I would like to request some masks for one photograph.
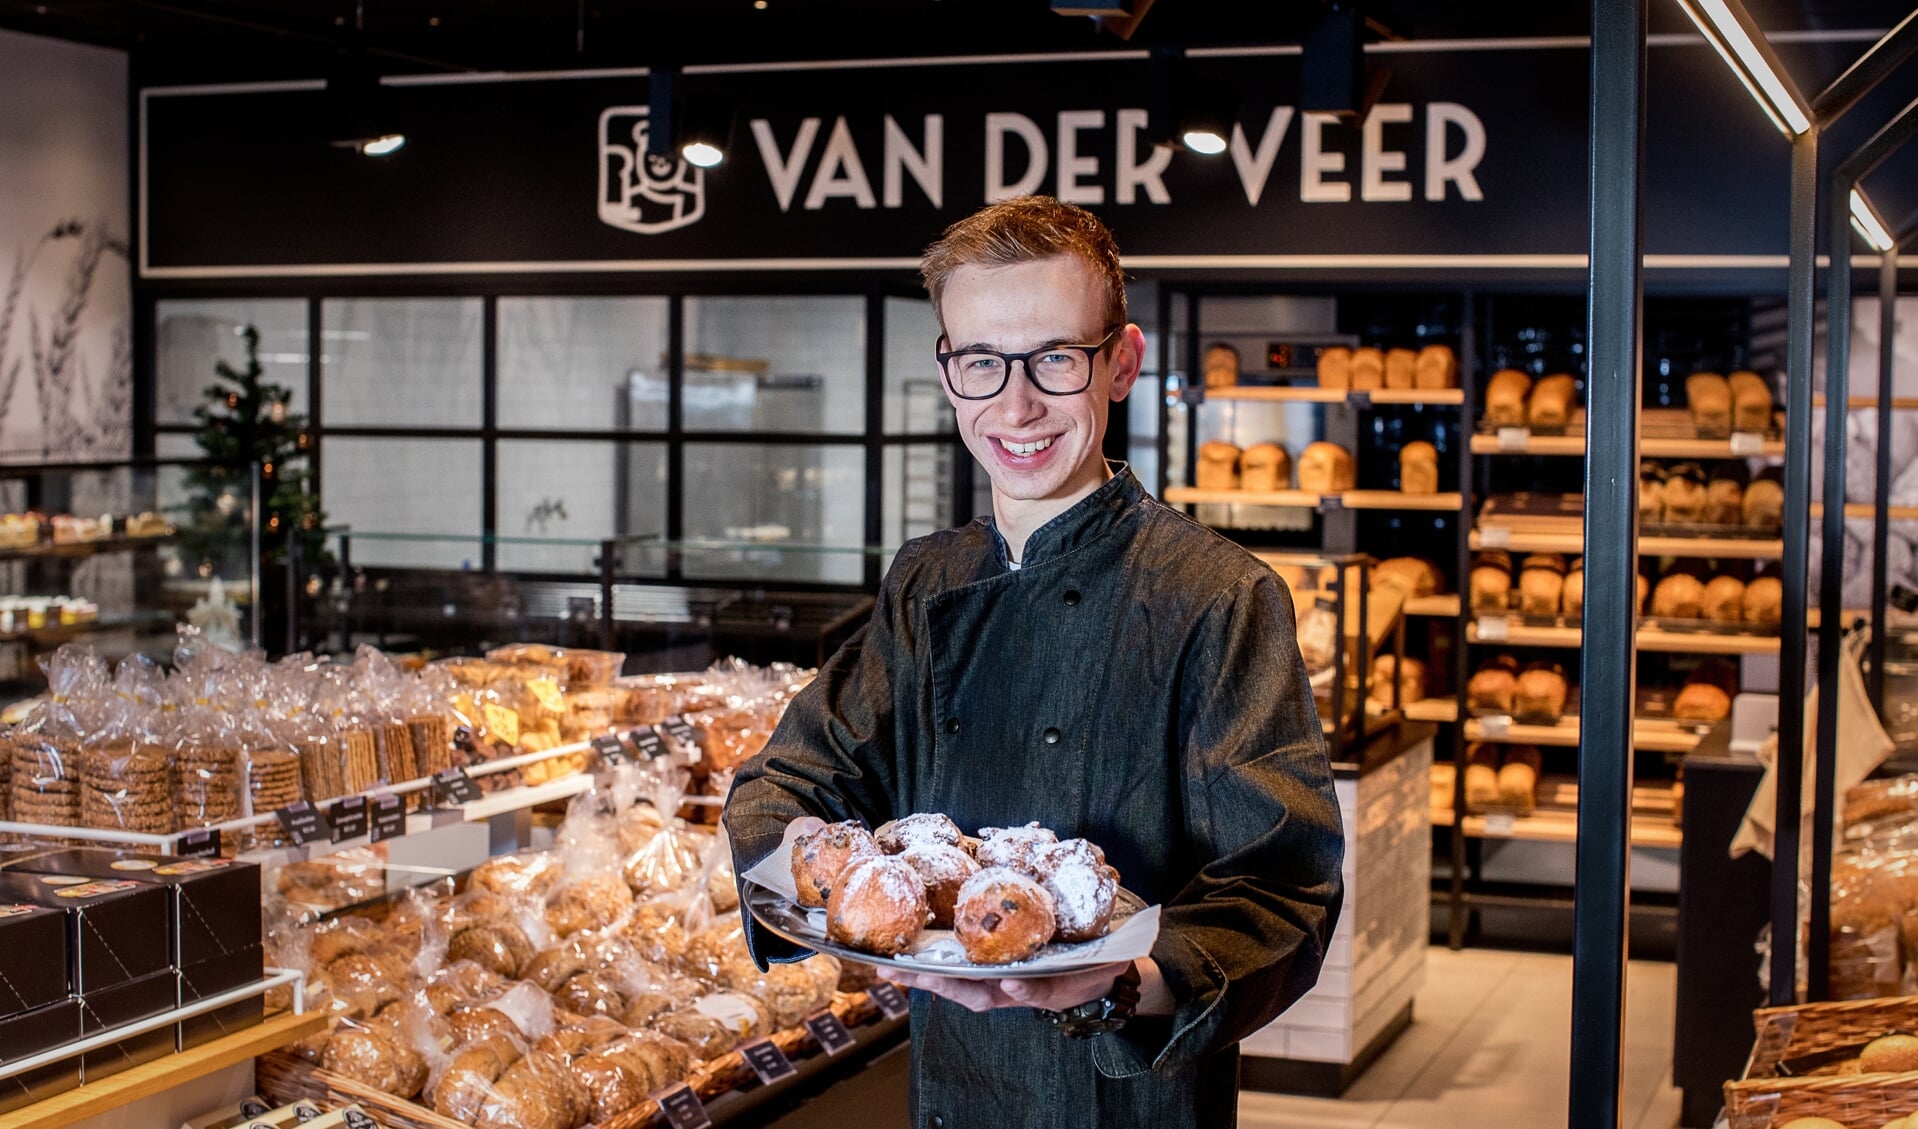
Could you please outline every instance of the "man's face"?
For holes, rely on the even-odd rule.
[[[941,375],[965,445],[990,475],[996,501],[1061,502],[1061,510],[1106,479],[1101,447],[1111,403],[1125,399],[1138,373],[1144,344],[1138,328],[1126,325],[1093,360],[1091,385],[1076,395],[1048,395],[1031,383],[1023,363],[1014,363],[1005,388],[989,401],[957,398]],[[980,348],[1020,354],[1049,345],[1098,343],[1107,333],[1104,293],[1091,268],[1075,257],[1063,256],[1005,267],[962,267],[947,280],[940,302],[949,350]]]

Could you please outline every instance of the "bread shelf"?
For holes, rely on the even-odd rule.
[[[1463,389],[1379,389],[1357,390],[1311,386],[1267,386],[1240,385],[1225,387],[1208,387],[1203,392],[1206,400],[1265,402],[1342,403],[1350,401],[1361,403],[1404,405],[1410,404],[1463,405],[1464,399]]]
[[[1502,744],[1518,744],[1560,748],[1576,748],[1580,743],[1580,726],[1576,713],[1562,718],[1556,725],[1526,724],[1486,718],[1471,718],[1464,721],[1466,741]],[[1686,724],[1665,719],[1639,718],[1634,720],[1633,745],[1635,749],[1652,752],[1687,753],[1696,747],[1701,738]]]
[[[1783,440],[1762,440],[1751,450],[1734,450],[1731,439],[1665,438],[1641,437],[1638,454],[1651,458],[1721,459],[1754,456],[1772,458],[1782,457],[1785,452]],[[1502,439],[1499,435],[1479,433],[1472,436],[1470,446],[1472,454],[1520,456],[1584,456],[1586,439],[1581,435],[1526,435],[1522,441]]]
[[[117,536],[95,540],[61,543],[46,541],[30,546],[0,548],[0,562],[54,558],[67,559],[84,558],[102,554],[132,551],[150,546],[170,544],[177,538],[175,534],[156,534],[148,536]]]
[[[1636,633],[1636,644],[1639,650],[1660,652],[1717,655],[1741,655],[1774,654],[1780,650],[1777,635],[1760,635],[1666,630],[1655,626],[1641,626]],[[1507,618],[1503,635],[1481,634],[1481,626],[1488,617],[1478,617],[1467,626],[1467,642],[1517,646],[1575,648],[1582,644],[1582,628],[1569,626],[1537,626]]]
[[[1418,701],[1403,704],[1402,711],[1408,720],[1439,723],[1452,723],[1458,721],[1458,708],[1456,699],[1451,697],[1424,698]]]
[[[1466,815],[1460,831],[1469,838],[1566,843],[1575,843],[1577,838],[1577,817],[1574,811],[1539,809],[1528,815]],[[1634,815],[1631,821],[1630,846],[1634,848],[1676,849],[1682,846],[1682,830],[1660,817]],[[1435,826],[1455,826],[1458,822],[1452,809],[1434,806],[1431,819]]]
[[[1463,505],[1463,496],[1459,493],[1410,494],[1400,491],[1355,490],[1325,496],[1328,500],[1336,498],[1345,508],[1361,510],[1459,511]]]
[[[1665,556],[1722,559],[1767,560],[1782,558],[1783,540],[1731,538],[1691,538],[1652,536],[1641,536],[1638,541],[1639,556]],[[1584,552],[1583,533],[1507,531],[1495,526],[1497,533],[1475,528],[1468,537],[1471,550],[1504,549],[1517,552],[1580,554]]]
[[[1406,599],[1402,608],[1403,613],[1410,616],[1422,616],[1448,618],[1456,618],[1460,611],[1460,601],[1458,595],[1434,595]]]
[[[1169,487],[1165,491],[1164,501],[1170,504],[1213,504],[1246,505],[1291,508],[1318,509],[1322,499],[1320,493],[1294,490],[1266,492],[1235,490],[1203,489],[1192,487]]]
[[[1847,503],[1844,508],[1845,516],[1849,519],[1873,520],[1875,516],[1875,506],[1867,503]],[[1918,520],[1918,506],[1895,506],[1888,506],[1887,515],[1889,521],[1911,521]],[[1811,504],[1811,517],[1816,518],[1822,517],[1824,512],[1823,503],[1815,502]]]
[[[1847,403],[1849,410],[1873,410],[1880,406],[1876,396],[1856,396],[1848,398]],[[1893,411],[1905,411],[1918,410],[1918,398],[1893,398],[1891,405]],[[1827,400],[1823,394],[1815,394],[1812,402],[1814,407],[1825,407]]]

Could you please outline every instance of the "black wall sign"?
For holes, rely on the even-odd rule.
[[[368,798],[371,811],[370,839],[374,844],[405,835],[405,804],[399,796],[389,793],[380,793]]]
[[[147,276],[216,276],[228,268],[291,276],[317,266],[389,272],[602,270],[912,268],[922,247],[948,223],[993,199],[1038,190],[1093,207],[1112,225],[1133,266],[1258,266],[1260,257],[1335,257],[1348,268],[1374,257],[1583,255],[1587,241],[1589,50],[1577,41],[1506,49],[1412,48],[1373,57],[1391,72],[1383,97],[1362,125],[1297,111],[1298,56],[1265,54],[1207,58],[1208,81],[1238,87],[1244,104],[1227,153],[1211,157],[1153,146],[1147,133],[1146,62],[1117,56],[684,75],[680,97],[737,106],[739,124],[725,163],[709,171],[645,158],[647,80],[641,76],[391,86],[385,92],[408,143],[394,156],[375,160],[329,145],[322,91],[149,94],[144,100]],[[1653,254],[1784,254],[1788,150],[1712,52],[1698,42],[1655,47],[1649,67],[1646,247]]]
[[[334,801],[329,807],[329,821],[332,825],[331,840],[336,843],[366,835],[368,828],[368,813],[366,796],[355,796]]]
[[[275,814],[286,834],[296,846],[303,846],[312,842],[331,841],[329,825],[323,814],[305,800],[277,810]]]

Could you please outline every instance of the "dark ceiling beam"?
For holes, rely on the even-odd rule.
[[[322,34],[231,16],[158,0],[120,0],[126,7],[160,13],[190,22],[208,23],[330,49],[354,47],[373,57],[451,72],[479,69],[468,64],[382,48],[364,40],[355,43],[349,33]]]

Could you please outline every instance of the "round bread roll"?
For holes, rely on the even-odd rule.
[[[1491,426],[1524,426],[1527,418],[1527,402],[1532,384],[1531,378],[1519,370],[1507,369],[1495,372],[1486,385],[1484,421]]]
[[[1195,470],[1195,484],[1199,489],[1216,490],[1239,489],[1239,462],[1241,451],[1235,444],[1215,440],[1205,442],[1200,446],[1197,466]]]
[[[1049,943],[1058,928],[1053,898],[1036,879],[1003,867],[990,867],[971,877],[962,889],[955,913],[954,932],[972,962],[983,964],[1003,964],[1028,959]]]
[[[1433,444],[1423,441],[1414,441],[1404,445],[1399,451],[1400,471],[1400,489],[1408,494],[1430,495],[1438,492],[1439,479],[1438,452]]]
[[[1680,619],[1703,619],[1703,601],[1705,586],[1693,576],[1683,573],[1674,573],[1661,579],[1653,591],[1651,601],[1651,613],[1654,617]]]
[[[1344,389],[1352,387],[1351,375],[1352,349],[1342,346],[1330,346],[1321,350],[1316,363],[1318,385],[1323,388]]]
[[[1762,477],[1755,480],[1745,488],[1742,506],[1743,523],[1746,527],[1765,529],[1780,529],[1783,523],[1784,491],[1782,484],[1773,478]]]
[[[827,905],[838,878],[849,866],[863,859],[881,855],[882,851],[870,833],[856,821],[846,821],[823,826],[808,834],[799,835],[794,839],[791,854],[791,867],[800,905],[816,908]]]
[[[1743,618],[1742,604],[1746,588],[1745,582],[1735,577],[1722,575],[1713,578],[1705,587],[1701,602],[1704,618],[1715,623],[1728,624],[1739,624]]]
[[[1864,1073],[1895,1072],[1906,1072],[1918,1070],[1918,1038],[1908,1034],[1896,1033],[1876,1038],[1866,1045],[1859,1058],[1860,1071]]]
[[[983,867],[1002,867],[1036,875],[1042,857],[1051,851],[1058,841],[1056,833],[1034,821],[1019,827],[981,829],[982,841],[974,854]]]
[[[1384,387],[1384,355],[1380,349],[1372,347],[1361,347],[1353,350],[1351,361],[1351,387],[1355,390],[1376,390]]]
[[[958,846],[963,840],[964,834],[949,817],[938,813],[914,813],[881,825],[874,833],[875,842],[886,854],[900,854],[914,847],[924,845],[939,845]]]
[[[1205,351],[1202,364],[1204,384],[1207,388],[1235,386],[1239,381],[1241,359],[1238,350],[1229,344],[1219,343],[1209,346]]]
[[[1560,373],[1542,377],[1531,389],[1527,403],[1527,424],[1535,428],[1563,428],[1569,424],[1576,405],[1576,382],[1572,376]]]
[[[1757,373],[1749,371],[1738,371],[1730,374],[1727,380],[1732,400],[1732,428],[1737,431],[1763,434],[1771,429],[1772,424],[1773,398],[1769,384]]]
[[[834,940],[864,951],[889,956],[911,947],[931,917],[924,883],[916,869],[901,857],[878,854],[851,865],[838,877],[827,904],[828,935]]]
[[[1419,352],[1415,361],[1414,386],[1420,389],[1432,390],[1453,388],[1457,386],[1457,358],[1452,348],[1442,344],[1425,345]]]
[[[1337,444],[1318,440],[1307,446],[1298,461],[1298,481],[1300,490],[1323,493],[1339,492],[1354,489],[1356,475],[1355,464],[1350,453]]]
[[[958,846],[938,843],[921,843],[907,850],[898,856],[917,871],[924,884],[931,916],[930,924],[933,928],[951,929],[959,891],[967,880],[982,868],[974,858]]]
[[[1760,576],[1751,581],[1746,587],[1742,600],[1742,615],[1744,623],[1765,626],[1776,626],[1782,622],[1782,583],[1778,578],[1770,576]]]
[[[1682,720],[1708,722],[1717,722],[1729,715],[1731,708],[1731,697],[1719,687],[1705,682],[1695,682],[1682,688],[1673,703],[1673,717]]]
[[[1383,387],[1387,389],[1411,389],[1415,387],[1415,378],[1417,355],[1413,350],[1402,348],[1392,348],[1385,353],[1384,364]]]
[[[1433,595],[1442,589],[1442,579],[1434,566],[1425,560],[1413,557],[1395,557],[1381,561],[1372,571],[1372,583],[1375,588],[1396,587],[1409,597],[1421,597]]]
[[[1259,443],[1245,449],[1240,459],[1240,487],[1248,491],[1271,492],[1290,489],[1292,475],[1291,458],[1286,449],[1276,443]]]
[[[1732,428],[1732,389],[1723,376],[1713,372],[1696,372],[1686,379],[1686,397],[1693,420],[1701,435],[1719,436],[1728,435]]]

